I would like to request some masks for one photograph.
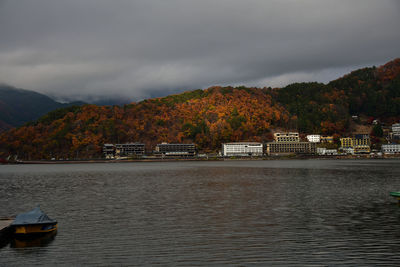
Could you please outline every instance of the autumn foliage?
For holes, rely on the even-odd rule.
[[[160,98],[151,99],[123,106],[99,106],[93,105],[75,106],[53,111],[36,121],[4,133],[0,137],[0,156],[15,155],[23,159],[84,158],[100,157],[103,143],[144,142],[147,150],[152,150],[157,143],[166,142],[194,142],[202,152],[217,151],[223,142],[238,141],[267,141],[271,139],[271,130],[297,130],[303,133],[340,134],[347,132],[351,115],[360,114],[377,117],[389,117],[400,120],[400,60],[398,59],[379,68],[368,68],[356,71],[328,84],[312,83],[297,83],[281,88],[211,87],[205,90],[196,90]]]
[[[283,107],[273,103],[272,97],[268,89],[219,87],[213,87],[206,90],[198,90],[177,95],[147,100],[141,102],[123,106],[102,106],[90,105],[72,107],[52,112],[32,124],[12,130],[1,136],[1,148],[8,153],[16,154],[21,158],[33,159],[64,158],[87,158],[99,156],[104,143],[144,142],[149,150],[161,142],[194,142],[203,150],[212,150],[220,147],[221,142],[246,140],[261,141],[265,139],[272,125],[285,125],[289,119],[289,115]]]

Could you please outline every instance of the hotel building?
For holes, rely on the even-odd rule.
[[[279,154],[316,154],[316,143],[306,142],[300,142],[299,134],[292,132],[290,133],[275,133],[274,136],[275,142],[270,142],[266,144],[266,152],[268,155]]]
[[[177,157],[192,157],[197,154],[196,148],[195,144],[187,144],[177,143],[173,144],[167,143],[163,143],[161,144],[157,144],[156,148],[155,149],[155,154],[160,154],[164,156]]]
[[[263,154],[263,146],[261,143],[251,142],[234,142],[230,143],[226,143],[222,144],[222,155],[225,156],[262,156]]]

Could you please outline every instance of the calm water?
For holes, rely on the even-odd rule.
[[[0,217],[13,215],[30,210],[38,203],[50,217],[59,220],[59,231],[53,240],[20,245],[14,242],[0,249],[0,266],[65,265],[117,265],[206,266],[227,265],[231,266],[300,265],[397,265],[400,261],[400,208],[389,195],[390,191],[400,191],[400,160],[342,160],[338,161],[322,160],[250,161],[82,164],[60,165],[0,165]]]

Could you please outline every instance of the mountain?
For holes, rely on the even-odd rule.
[[[23,125],[25,123],[34,120],[55,109],[77,104],[84,104],[79,102],[65,104],[57,102],[45,95],[27,90],[19,89],[6,85],[0,85],[0,131]]]
[[[327,84],[315,83],[295,83],[282,88],[213,87],[203,90],[197,90],[160,98],[150,99],[122,106],[98,106],[94,105],[74,106],[51,112],[37,120],[17,129],[13,129],[0,136],[0,152],[4,155],[12,154],[25,159],[47,159],[54,156],[65,158],[83,158],[100,157],[103,143],[144,142],[150,151],[159,142],[195,142],[202,151],[217,151],[223,142],[236,141],[266,141],[272,139],[272,132],[276,130],[292,130],[309,133],[333,134],[337,136],[351,132],[351,115],[372,116],[388,123],[400,120],[400,58],[383,66],[360,69]]]

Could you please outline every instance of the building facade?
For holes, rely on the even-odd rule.
[[[395,123],[397,124],[393,124],[391,128],[392,132],[391,130],[390,137],[392,139],[396,139],[396,140],[400,139],[400,123]]]
[[[355,155],[356,154],[366,154],[371,152],[370,146],[366,145],[357,145],[353,147]]]
[[[370,143],[370,138],[369,134],[356,134],[354,137],[354,146],[370,146],[371,142]]]
[[[392,133],[395,134],[400,135],[400,123],[396,123],[392,125]]]
[[[385,144],[383,145],[382,145],[381,149],[383,154],[399,154],[400,152],[400,144]]]
[[[369,134],[356,134],[354,137],[353,146],[355,155],[356,154],[370,153],[370,144],[371,146],[370,138]]]
[[[225,156],[262,156],[263,154],[263,146],[261,143],[251,142],[234,142],[230,143],[226,143],[222,144],[222,155]]]
[[[155,151],[156,154],[160,154],[164,156],[177,157],[192,157],[197,154],[197,152],[195,144],[187,144],[177,143],[173,144],[167,143],[163,143],[161,144],[157,144]]]
[[[145,145],[142,143],[127,143],[123,144],[116,144],[115,147],[115,156],[119,157],[128,156],[143,156],[145,153]]]
[[[337,149],[331,149],[321,148],[317,148],[317,153],[318,155],[333,156],[338,155],[338,153]]]
[[[109,159],[114,158],[115,154],[115,148],[114,144],[104,144],[103,147],[103,154],[106,159]]]
[[[316,143],[320,143],[321,141],[321,136],[319,135],[307,135],[306,137],[308,141],[309,142]]]
[[[371,146],[370,138],[368,134],[355,134],[353,138],[349,137],[344,138],[340,138],[341,144],[341,148],[344,152],[349,153],[348,151],[351,151],[348,149],[352,149],[352,154],[357,154],[370,153],[370,144]]]
[[[342,148],[342,152],[345,154],[352,155],[354,155],[355,151],[354,152],[354,148],[350,147],[346,148]]]
[[[298,142],[300,141],[299,134],[298,132],[291,132],[287,133],[274,133],[274,141],[277,142]]]
[[[341,146],[343,148],[353,148],[353,138],[347,137],[345,138],[340,138]]]
[[[123,157],[134,156],[143,156],[145,153],[145,145],[141,143],[127,143],[123,144],[104,144],[103,147],[103,153],[106,159],[107,158]]]
[[[271,142],[266,144],[266,152],[268,155],[279,154],[315,154],[316,152],[316,143],[306,142]]]

